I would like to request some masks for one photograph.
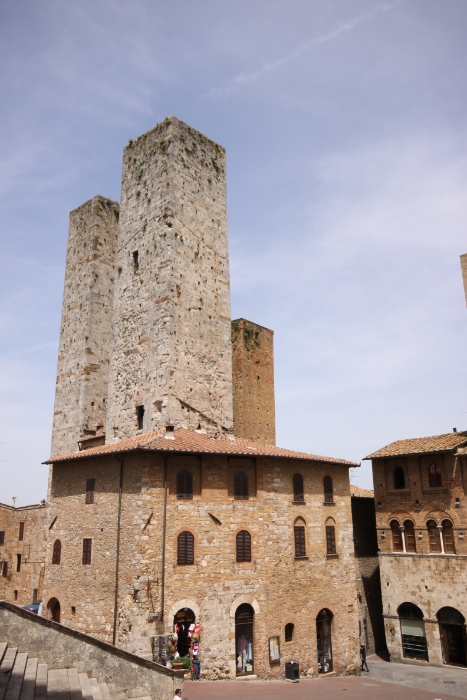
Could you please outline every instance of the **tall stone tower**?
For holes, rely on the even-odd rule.
[[[170,117],[126,147],[124,153],[118,242],[115,263],[116,272],[113,307],[113,339],[109,381],[106,441],[111,442],[133,435],[139,430],[146,432],[170,422],[183,424],[191,428],[217,426],[221,429],[231,429],[233,424],[229,270],[226,204],[225,152],[223,148],[176,118]]]
[[[467,254],[464,254],[460,256],[461,265],[461,269],[464,287],[464,290],[466,302],[467,305]]]
[[[91,436],[104,431],[105,427],[109,364],[112,334],[113,281],[116,273],[115,258],[118,230],[119,204],[98,195],[70,213],[70,218],[56,386],[51,452],[52,456],[78,451],[78,441],[84,436]]]
[[[258,441],[262,444],[276,445],[275,426],[274,361],[273,346],[273,331],[244,319],[232,320],[233,386],[234,432],[237,437]]]

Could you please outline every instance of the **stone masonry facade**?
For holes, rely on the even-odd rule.
[[[286,459],[273,456],[254,456],[254,443],[250,442],[247,456],[202,453],[184,454],[167,454],[157,448],[148,453],[137,449],[116,454],[96,453],[111,447],[97,448],[54,464],[49,515],[54,523],[48,540],[44,614],[50,599],[59,599],[62,623],[110,642],[114,634],[114,603],[117,596],[116,642],[119,647],[149,659],[156,636],[173,632],[174,616],[182,608],[192,609],[201,628],[201,654],[202,676],[211,679],[236,678],[235,611],[243,603],[249,603],[254,610],[254,673],[261,678],[283,678],[285,661],[298,660],[303,675],[317,674],[316,617],[324,607],[332,614],[333,670],[340,674],[354,674],[358,668],[358,629],[348,463],[337,464],[321,458]],[[185,530],[194,535],[194,565],[178,565],[177,536]],[[237,563],[235,555],[236,533],[245,529],[251,534],[252,562]],[[193,475],[193,498],[188,501],[177,496],[177,474],[184,468]],[[234,495],[234,475],[239,469],[249,476],[249,498],[238,501]],[[306,556],[294,557],[294,526],[298,521],[305,526]],[[281,656],[279,665],[268,662],[268,638],[274,634],[280,637]],[[304,502],[294,502],[293,475],[301,473],[304,484]],[[335,525],[336,554],[326,554],[326,525]],[[332,478],[334,496],[332,502],[324,502],[323,480],[326,475]],[[85,484],[89,478],[95,479],[95,496],[93,504],[85,504]],[[92,539],[91,565],[81,564],[84,538]],[[54,541],[61,539],[61,563],[51,565]],[[285,641],[285,624],[294,624],[293,639]],[[119,527],[119,489],[121,469],[123,477]],[[164,497],[167,492],[165,525],[164,520]]]
[[[47,509],[44,501],[42,504],[26,506],[17,508],[0,503],[0,599],[20,605],[26,605],[42,597],[42,592],[44,575],[47,521]]]
[[[448,650],[442,643],[442,610],[453,610],[465,620],[467,616],[467,504],[465,496],[467,484],[467,458],[464,453],[467,442],[467,433],[454,433],[445,435],[397,442],[371,455],[375,489],[376,512],[383,608],[387,647],[393,659],[411,658],[402,638],[401,606],[408,603],[417,607],[423,617],[427,651],[425,661],[434,664],[450,663]]]
[[[276,445],[275,426],[274,361],[273,344],[273,331],[244,319],[232,320],[232,357],[234,432],[238,437],[254,440],[265,444]]]

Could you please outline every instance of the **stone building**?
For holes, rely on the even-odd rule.
[[[232,320],[232,360],[233,394],[234,431],[236,436],[257,441],[266,444],[275,445],[275,410],[274,375],[273,331],[244,319]]]
[[[20,605],[26,605],[41,598],[44,574],[46,538],[46,512],[45,501],[40,504],[25,506],[16,508],[5,504],[0,504],[0,599],[16,603]]]
[[[207,678],[230,678],[251,674],[261,678],[283,678],[285,661],[298,660],[302,674],[311,675],[319,671],[350,674],[358,670],[358,626],[348,469],[356,465],[348,461],[299,453],[219,434],[170,427],[166,430],[143,434],[111,444],[51,459],[53,476],[49,507],[52,521],[48,543],[43,612],[71,627],[96,636],[142,656],[151,658],[162,635],[172,634],[179,623],[179,652],[186,653],[188,623],[201,625],[200,655],[202,675]]]
[[[424,661],[433,664],[448,664],[467,666],[466,628],[467,606],[467,502],[465,497],[467,485],[467,432],[455,432],[441,435],[396,441],[368,456],[372,461],[374,482],[383,608],[387,646],[392,659]]]
[[[387,652],[385,639],[381,592],[381,588],[376,527],[374,492],[351,484],[350,488],[352,515],[357,588],[357,604],[359,623],[359,631],[360,643],[365,643],[367,654],[382,653]]]

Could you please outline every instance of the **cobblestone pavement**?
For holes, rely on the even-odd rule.
[[[367,661],[371,673],[365,674],[365,678],[370,677],[376,681],[395,684],[408,688],[430,691],[432,697],[442,698],[448,693],[452,696],[467,699],[467,669],[452,667],[453,666],[437,667],[415,664],[389,663],[371,658]]]
[[[329,677],[312,680],[302,680],[298,683],[290,683],[282,681],[186,681],[184,687],[183,700],[195,700],[208,698],[212,700],[257,700],[259,695],[278,700],[335,700],[339,697],[343,700],[400,700],[451,700],[455,697],[467,697],[464,689],[464,694],[454,693],[451,688],[458,688],[459,684],[456,680],[456,685],[443,686],[443,691],[439,690],[432,680],[428,682],[429,688],[425,689],[404,685],[394,685],[397,681],[393,680],[382,682],[372,676],[383,674],[379,667],[376,673],[371,672],[361,677]],[[370,661],[369,666],[370,670],[377,665],[393,666],[397,664]],[[397,663],[405,670],[410,667]],[[467,683],[467,671],[465,677]]]

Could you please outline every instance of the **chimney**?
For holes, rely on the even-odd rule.
[[[174,440],[175,438],[175,426],[171,424],[166,424],[166,431],[164,436],[166,439],[170,439]]]

